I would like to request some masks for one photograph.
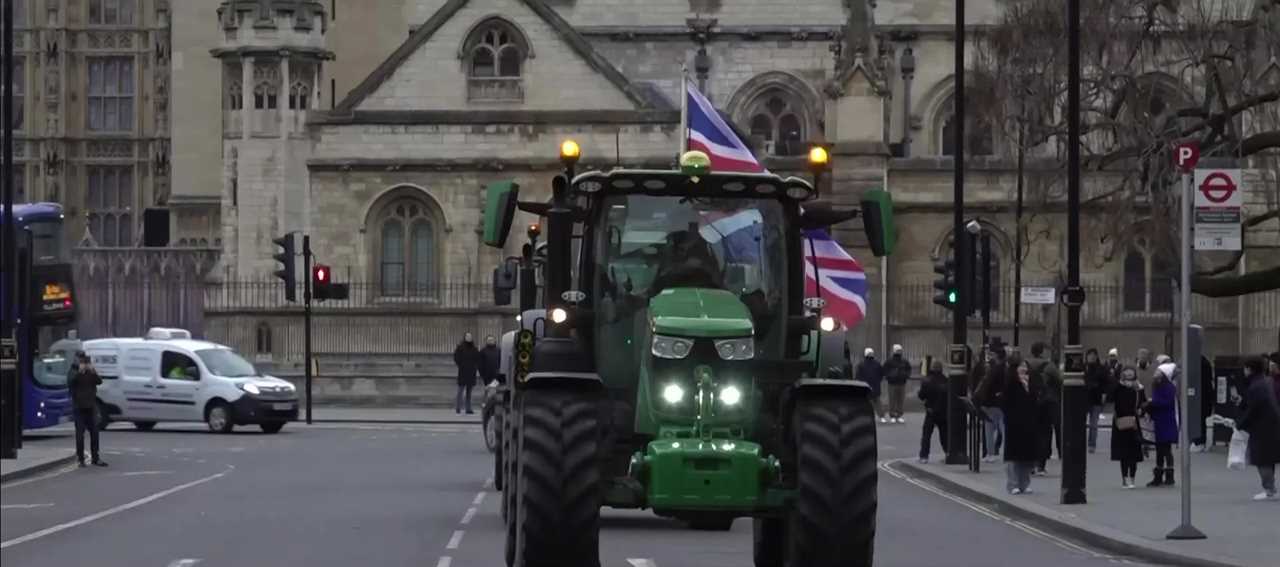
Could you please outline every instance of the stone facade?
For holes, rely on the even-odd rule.
[[[932,293],[910,295],[903,286],[929,286],[932,264],[947,252],[951,218],[951,159],[944,156],[942,132],[952,106],[952,2],[833,0],[649,0],[412,0],[343,2],[332,15],[328,2],[228,0],[209,21],[175,20],[174,26],[200,26],[215,58],[183,67],[183,78],[221,95],[219,104],[191,111],[202,126],[220,108],[221,146],[193,139],[174,150],[192,170],[208,176],[219,163],[218,210],[207,213],[221,226],[222,276],[231,280],[269,278],[275,267],[271,239],[293,229],[308,232],[319,258],[352,281],[369,282],[390,294],[412,295],[415,282],[483,280],[503,254],[480,246],[478,232],[485,184],[515,179],[529,195],[545,195],[560,140],[573,137],[583,146],[584,167],[671,166],[678,144],[680,68],[685,65],[706,94],[756,140],[773,171],[798,170],[797,145],[818,140],[834,144],[833,200],[852,204],[868,188],[887,186],[898,206],[899,249],[891,260],[872,259],[855,222],[837,235],[861,259],[878,294],[854,341],[880,348],[901,341],[913,354],[941,353],[947,324],[942,312],[927,303]],[[1120,304],[1133,275],[1125,272],[1126,251],[1091,237],[1110,221],[1106,211],[1091,204],[1084,217],[1083,281],[1105,290],[1086,325],[1088,343],[1162,349],[1169,309],[1144,295],[1142,309]],[[1007,148],[996,138],[991,156],[973,157],[967,179],[966,207],[994,234],[1000,285],[1012,286],[1014,169]],[[1057,284],[1064,270],[1065,222],[1060,195],[1035,203],[1023,278],[1029,284]],[[1257,320],[1231,325],[1221,313],[1245,314],[1244,303],[1229,299],[1196,308],[1219,314],[1212,338],[1222,349],[1275,347],[1251,338],[1251,330],[1280,326],[1280,308],[1267,303]],[[1273,223],[1252,235],[1245,263],[1251,268],[1280,264],[1280,233]],[[1057,314],[1026,307],[1026,338],[1053,338]],[[970,25],[996,22],[998,1],[968,2]],[[997,333],[1009,339],[1012,290],[997,314]],[[1277,206],[1273,188],[1250,193],[1253,208]],[[897,62],[909,47],[916,63],[909,86]],[[275,103],[255,99],[251,84],[278,88]],[[1086,178],[1085,198],[1102,191],[1106,176]],[[1251,171],[1259,187],[1274,187],[1274,172]],[[307,101],[290,107],[291,87],[307,91]],[[207,179],[200,179],[189,196],[210,196]],[[1055,176],[1030,160],[1029,176]],[[1147,268],[1139,280],[1144,289],[1154,289]],[[708,30],[697,40],[691,27]]]

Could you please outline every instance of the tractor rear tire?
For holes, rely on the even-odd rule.
[[[754,518],[753,523],[753,558],[755,567],[785,567],[787,539],[786,534],[787,522],[786,518]]]
[[[868,399],[841,395],[837,397],[804,397],[797,401],[792,429],[796,458],[796,496],[788,528],[789,551],[787,565],[794,567],[869,567],[873,565],[877,502],[877,446],[874,413]]]
[[[600,508],[603,502],[603,482],[600,454],[601,435],[600,394],[595,390],[558,389],[531,389],[523,393],[516,479],[516,563],[524,567],[599,567]]]
[[[518,407],[520,398],[513,393],[506,423],[507,436],[503,466],[504,484],[505,488],[503,494],[503,509],[506,532],[504,555],[507,567],[514,567],[517,547],[517,512],[519,503],[517,499],[519,493],[516,475],[519,452],[520,413]]]

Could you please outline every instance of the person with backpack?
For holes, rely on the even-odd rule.
[[[983,420],[984,434],[984,462],[993,463],[999,460],[1002,446],[1006,438],[1006,426],[1003,408],[1003,398],[1009,373],[1009,367],[1006,352],[1001,344],[990,350],[988,356],[992,360],[986,364],[986,369],[976,390],[975,401],[988,418]]]
[[[940,444],[945,454],[947,445],[947,430],[946,411],[948,400],[948,389],[947,378],[943,371],[944,367],[940,360],[934,360],[931,365],[929,371],[922,381],[917,397],[924,402],[925,410],[925,416],[922,425],[921,447],[919,454],[919,463],[928,463],[934,428],[938,431]]]
[[[1036,398],[1040,415],[1038,423],[1040,439],[1038,464],[1034,474],[1042,476],[1047,475],[1047,463],[1053,452],[1055,445],[1059,456],[1061,456],[1061,401],[1062,377],[1057,365],[1048,359],[1046,352],[1048,348],[1044,342],[1033,343],[1031,351],[1032,356],[1026,361],[1030,372],[1030,383],[1040,393]]]

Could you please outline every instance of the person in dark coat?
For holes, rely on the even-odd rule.
[[[1032,388],[1037,391],[1036,401],[1040,404],[1040,453],[1037,467],[1033,474],[1047,475],[1047,464],[1055,446],[1061,458],[1061,415],[1062,411],[1061,400],[1062,378],[1059,368],[1049,357],[1048,346],[1042,342],[1036,342],[1031,349],[1031,356],[1027,361],[1029,365]]]
[[[929,371],[922,381],[917,397],[924,402],[925,410],[925,416],[922,425],[922,433],[919,459],[921,463],[928,463],[934,428],[938,431],[940,444],[945,452],[947,444],[947,430],[946,411],[948,399],[948,389],[947,378],[943,372],[944,367],[940,360],[934,360]]]
[[[1108,370],[1101,361],[1097,349],[1090,348],[1086,353],[1085,382],[1089,402],[1087,447],[1089,453],[1096,453],[1098,428],[1098,423],[1103,411],[1106,393],[1109,389],[1111,380],[1108,375]]]
[[[892,348],[892,355],[883,365],[885,379],[889,387],[889,411],[890,421],[901,424],[905,423],[904,410],[907,383],[911,374],[911,365],[904,355],[904,348],[896,343]]]
[[[457,383],[458,388],[456,398],[455,413],[461,414],[465,408],[466,414],[474,414],[471,403],[471,393],[476,383],[477,377],[482,361],[482,355],[475,345],[472,333],[466,332],[462,341],[454,350],[454,361],[458,368]]]
[[[1114,415],[1111,438],[1111,460],[1120,462],[1122,474],[1122,487],[1129,489],[1135,488],[1137,464],[1143,460],[1142,438],[1141,429],[1137,422],[1141,409],[1147,402],[1146,394],[1137,378],[1137,371],[1132,368],[1125,368],[1121,371],[1119,383],[1113,391]]]
[[[870,387],[874,408],[882,423],[888,423],[888,419],[885,414],[881,400],[881,386],[884,376],[883,367],[875,357],[875,351],[871,348],[865,348],[864,353],[864,359],[857,366],[855,370],[855,379],[867,383]]]
[[[1176,369],[1175,363],[1169,362],[1158,365],[1152,380],[1152,394],[1144,412],[1152,418],[1155,428],[1156,462],[1153,471],[1153,480],[1146,485],[1154,487],[1174,484],[1174,476],[1172,447],[1178,440],[1177,395],[1177,387],[1173,380]]]
[[[492,335],[487,335],[485,347],[480,351],[481,361],[479,372],[481,378],[485,385],[502,381],[499,370],[501,366],[501,353],[499,348],[496,343],[496,338]]]
[[[975,401],[983,410],[987,418],[983,421],[984,431],[984,462],[993,463],[998,461],[1005,436],[1006,425],[1002,408],[1003,398],[1009,367],[1008,361],[1003,345],[991,350],[984,374],[976,390]]]
[[[1006,382],[1002,402],[1002,408],[1005,418],[1006,435],[1004,449],[1004,460],[1006,464],[1006,487],[1012,495],[1028,493],[1031,474],[1039,460],[1040,452],[1041,409],[1038,398],[1041,388],[1033,386],[1031,379],[1031,368],[1028,362],[1015,357],[1010,362],[1013,376]]]
[[[1249,433],[1248,452],[1249,462],[1258,469],[1263,491],[1252,498],[1256,500],[1278,500],[1275,469],[1280,459],[1280,390],[1280,386],[1273,377],[1267,375],[1263,358],[1249,358],[1245,363],[1248,383],[1241,409],[1243,415],[1237,422],[1237,428]]]
[[[76,454],[80,468],[85,466],[84,435],[87,430],[90,438],[90,450],[92,464],[105,468],[108,464],[100,458],[100,434],[95,413],[97,405],[96,388],[103,383],[102,379],[93,367],[87,354],[83,352],[77,352],[75,362],[68,373],[68,388],[71,395],[74,412],[76,448]]]

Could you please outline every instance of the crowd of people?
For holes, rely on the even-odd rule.
[[[1168,355],[1150,356],[1150,352],[1142,349],[1132,363],[1122,363],[1118,349],[1110,349],[1104,360],[1095,348],[1086,352],[1085,383],[1088,394],[1087,443],[1089,453],[1097,452],[1099,428],[1110,426],[1110,458],[1120,465],[1121,486],[1136,489],[1139,463],[1153,461],[1150,487],[1175,485],[1173,450],[1179,438],[1178,398],[1181,370]],[[981,410],[984,430],[983,461],[992,463],[1003,460],[1006,466],[1006,486],[1011,495],[1031,492],[1031,477],[1047,474],[1046,464],[1055,452],[1061,457],[1062,374],[1044,343],[1034,343],[1027,358],[1011,353],[997,340],[986,348],[971,374],[971,401]],[[1248,462],[1257,468],[1263,489],[1254,500],[1277,500],[1275,466],[1280,460],[1280,352],[1247,359],[1236,428],[1249,433]],[[927,464],[934,431],[938,431],[944,452],[946,448],[948,386],[941,362],[934,362],[923,377],[918,395],[925,405],[919,461]],[[874,353],[868,349],[856,375],[872,385],[873,393],[878,399],[878,379],[886,372],[874,361]],[[1110,420],[1105,410],[1111,405]],[[877,402],[877,413],[884,415]],[[890,422],[901,422],[891,415]]]

